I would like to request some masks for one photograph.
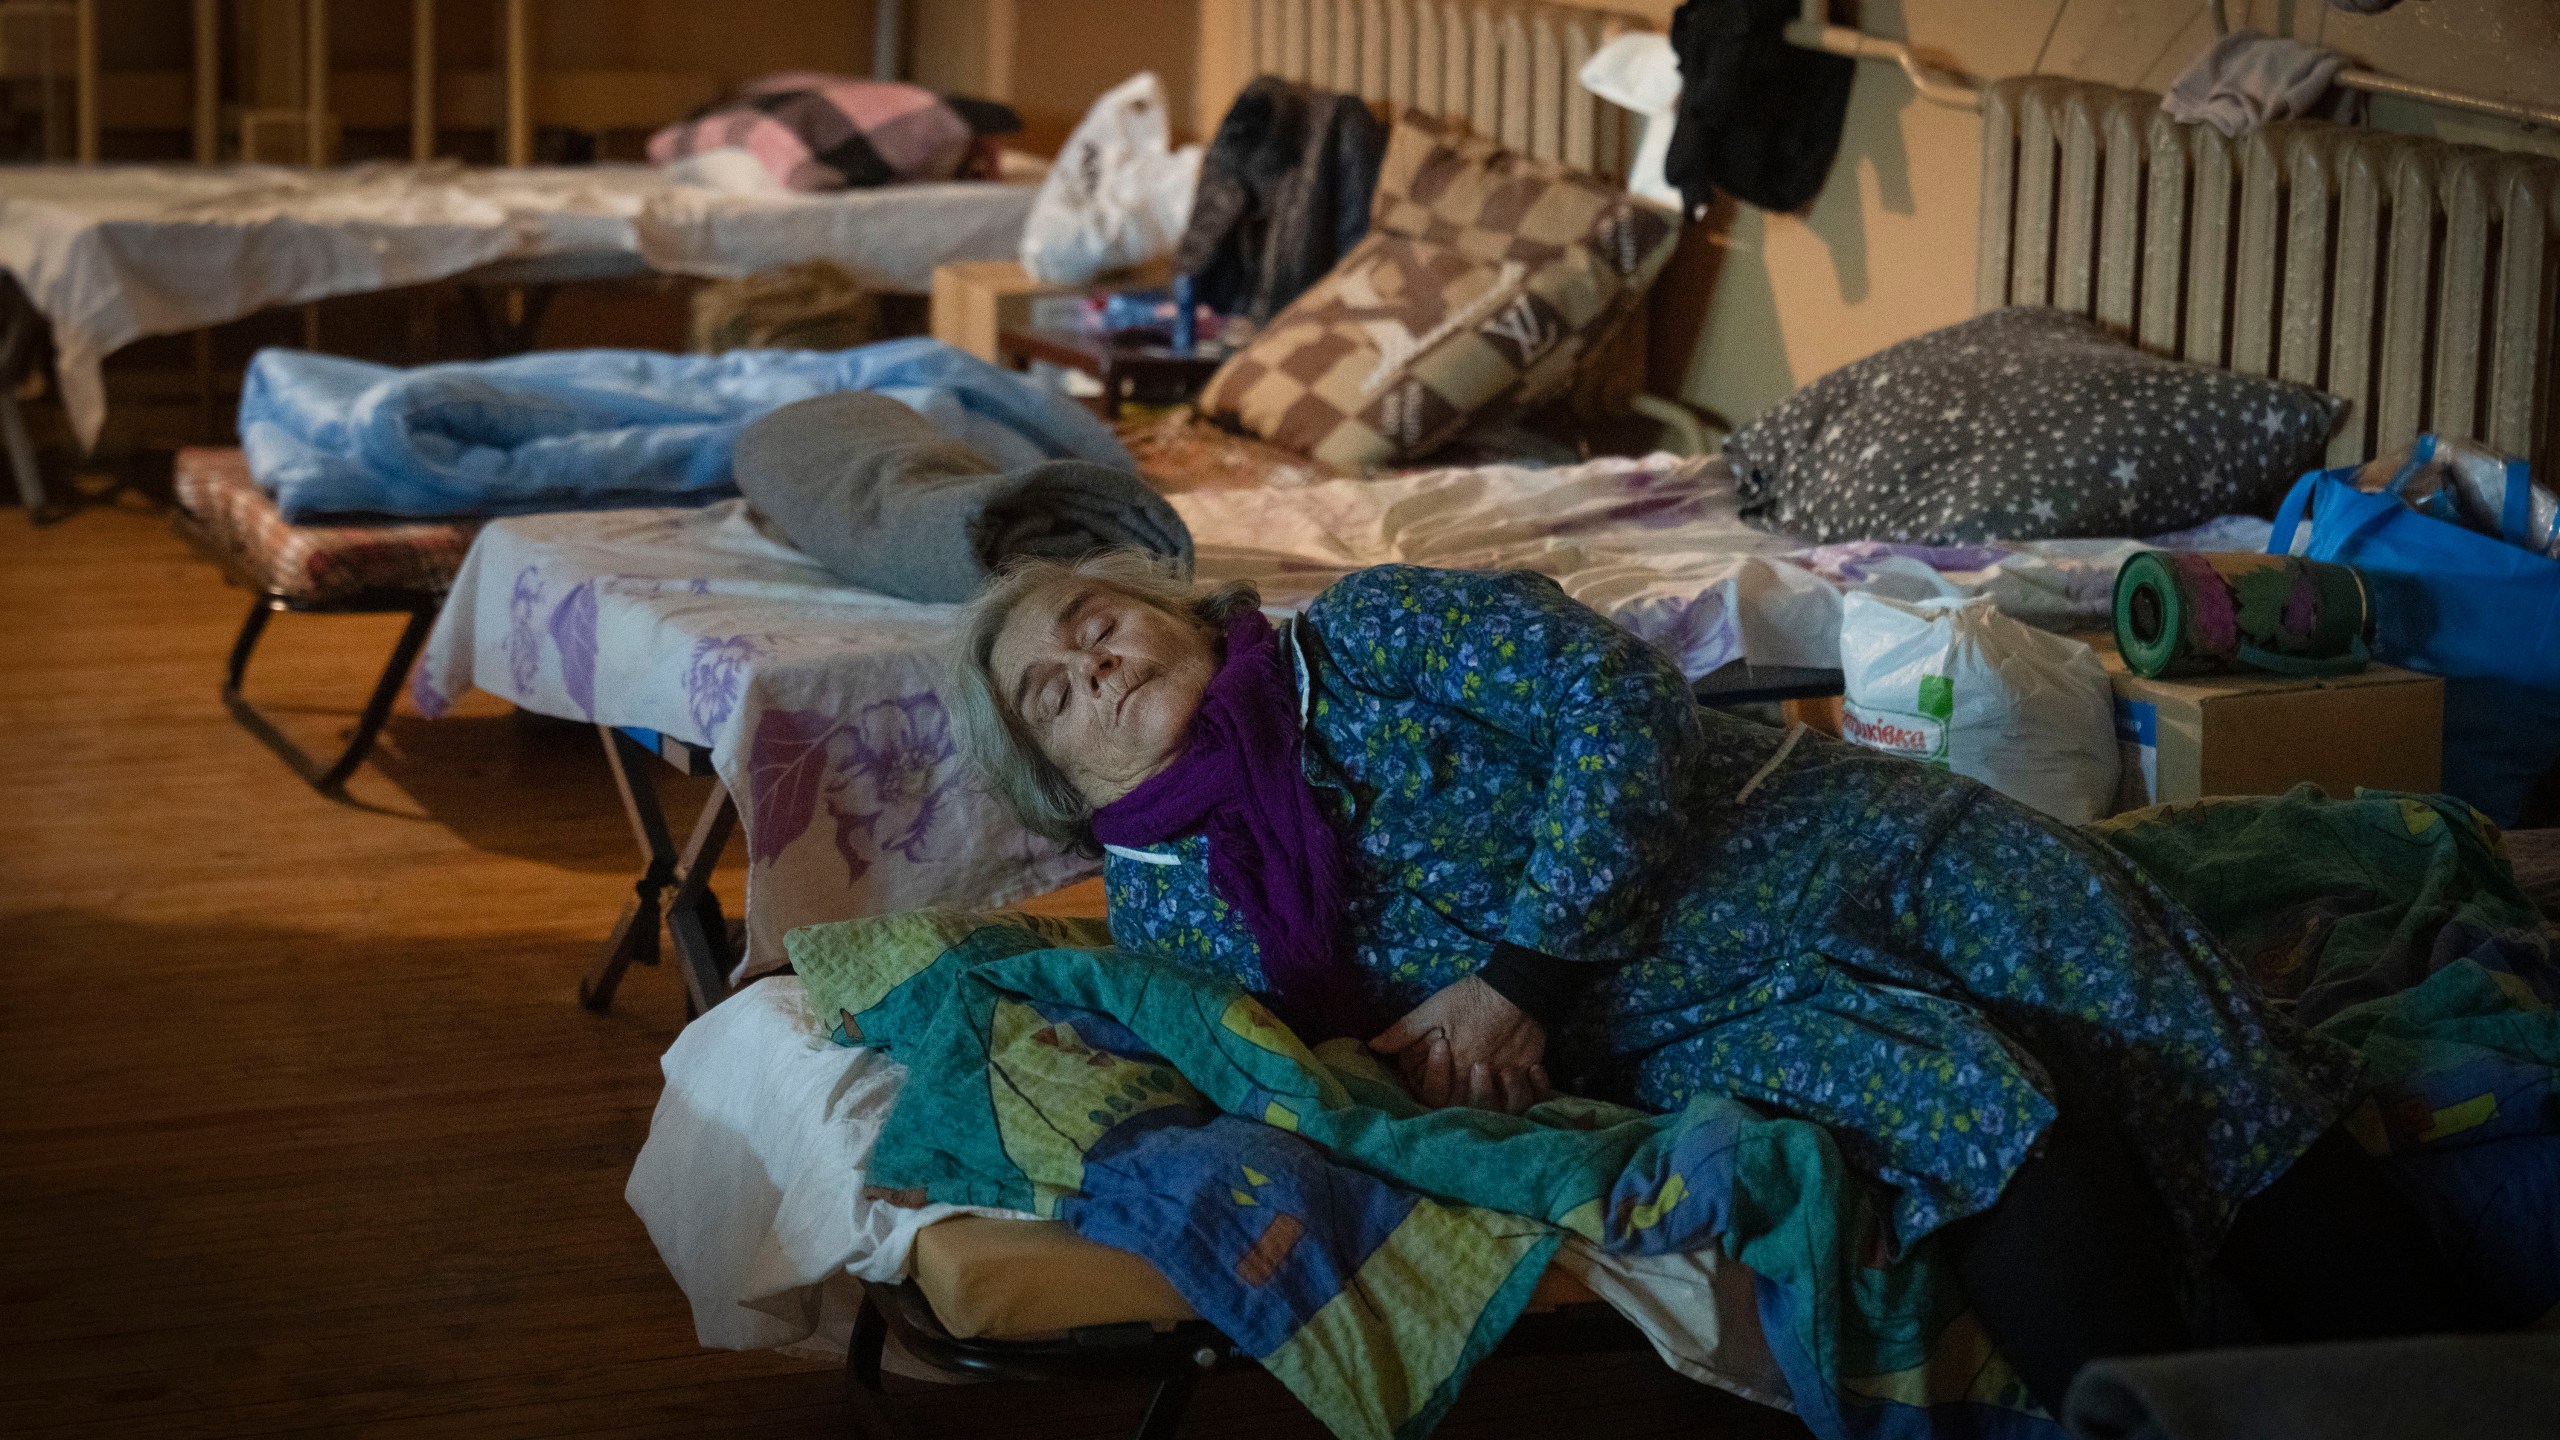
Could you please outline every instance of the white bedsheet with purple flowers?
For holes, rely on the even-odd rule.
[[[742,500],[697,509],[584,512],[499,519],[480,531],[411,681],[414,702],[431,717],[472,685],[544,714],[659,731],[706,747],[739,806],[749,857],[746,976],[779,966],[784,932],[801,924],[935,905],[995,907],[1083,878],[1095,867],[1026,832],[964,773],[938,686],[955,610],[849,589],[757,524]],[[1740,658],[1762,665],[1835,666],[1842,593],[1857,588],[1908,599],[1988,593],[2006,613],[2055,629],[2103,625],[2115,571],[2137,541],[2072,540],[1946,548],[1865,542],[1812,547],[1744,525],[1722,462],[1660,455],[1555,468],[1488,466],[1309,484],[1185,490],[1170,497],[1193,533],[1202,581],[1255,580],[1273,610],[1296,609],[1344,572],[1382,563],[1535,570],[1672,654],[1693,678]],[[2268,522],[2236,517],[2150,543],[2190,548],[2263,549]]]
[[[942,646],[957,610],[852,590],[759,526],[740,499],[697,509],[647,509],[515,517],[482,528],[410,681],[411,699],[431,718],[473,686],[545,715],[654,730],[709,748],[719,776],[737,802],[748,855],[747,949],[739,977],[779,966],[784,932],[801,924],[936,905],[999,906],[1073,882],[1097,867],[1019,828],[1002,805],[966,779],[941,696]]]

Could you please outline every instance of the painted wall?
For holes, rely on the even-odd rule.
[[[1012,104],[1022,113],[1028,147],[1046,153],[1055,150],[1096,97],[1141,70],[1153,69],[1166,84],[1169,113],[1178,127],[1192,115],[1198,5],[1195,0],[1036,0],[1018,5],[1018,44]]]
[[[1802,383],[1883,346],[1970,315],[1978,182],[1979,117],[1921,101],[1891,65],[1861,61],[1838,158],[1823,192],[1802,215],[1768,215],[1748,207],[1722,206],[1688,242],[1656,298],[1654,382],[1733,422],[1746,421]],[[2198,0],[1866,0],[1860,22],[1870,33],[1906,41],[1967,73],[1986,78],[2038,71],[2161,90],[2211,41],[2211,27]],[[2232,25],[2319,41],[2393,77],[2519,100],[2560,98],[2560,4],[2547,0],[2409,0],[2377,17],[2334,12],[2317,0],[2231,0]],[[2402,102],[2376,102],[2371,120],[2383,128],[2560,155],[2560,136]]]
[[[1053,153],[1098,96],[1141,70],[1154,69],[1167,88],[1170,112],[1179,131],[1194,113],[1202,8],[1223,0],[908,0],[910,74],[921,84],[1008,102],[1025,121],[1019,147],[1041,154]]]

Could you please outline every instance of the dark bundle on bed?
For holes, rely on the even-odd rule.
[[[1177,512],[1134,474],[1079,460],[1054,460],[1008,472],[895,399],[870,393],[835,393],[784,405],[748,427],[736,444],[732,469],[740,491],[798,547],[847,584],[909,599],[942,602],[966,601],[1005,562],[1026,556],[1068,561],[1103,549],[1132,546],[1166,557],[1187,573],[1192,561],[1192,538]]]
[[[1207,150],[1189,225],[1174,257],[1175,270],[1195,276],[1198,300],[1223,314],[1242,314],[1262,323],[1315,283],[1369,231],[1371,199],[1385,146],[1386,130],[1358,97],[1316,90],[1266,75],[1249,82],[1224,117]]]

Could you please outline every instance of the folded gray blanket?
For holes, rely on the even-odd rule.
[[[782,406],[747,426],[736,443],[731,467],[740,492],[796,546],[850,585],[916,600],[954,602],[969,599],[1006,561],[1025,556],[1070,561],[1102,549],[1131,546],[1170,558],[1187,574],[1194,558],[1191,536],[1174,508],[1131,473],[1085,461],[1059,460],[1007,472],[894,399],[871,393],[833,393]]]
[[[2065,1425],[2074,1440],[2462,1440],[2544,1440],[2560,1431],[2560,1333],[2436,1337],[2370,1342],[2224,1350],[2092,1362],[2076,1377],[2065,1402]]]

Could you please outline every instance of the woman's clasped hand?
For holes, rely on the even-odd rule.
[[[1482,980],[1471,975],[1438,991],[1368,1043],[1373,1051],[1394,1056],[1413,1095],[1430,1107],[1462,1105],[1520,1113],[1553,1093],[1543,1062],[1546,1040],[1545,1027]]]

